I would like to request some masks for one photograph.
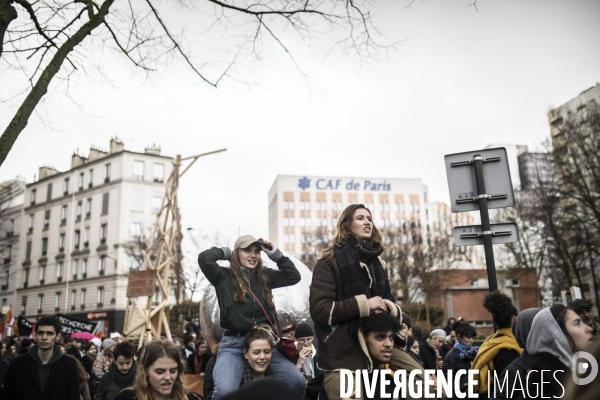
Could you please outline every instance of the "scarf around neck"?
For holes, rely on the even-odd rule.
[[[502,349],[512,350],[516,351],[519,355],[522,354],[523,350],[518,344],[511,328],[501,328],[496,331],[496,333],[488,337],[480,347],[476,357],[472,365],[472,369],[479,371],[478,388],[479,393],[483,393],[487,392],[489,388],[487,379],[488,371],[495,370],[494,359]]]
[[[122,388],[124,388],[132,385],[135,378],[136,373],[137,369],[137,363],[133,360],[132,366],[128,373],[124,375],[119,372],[117,367],[115,363],[111,363],[111,369],[115,377],[117,384]]]
[[[364,244],[359,248],[357,239],[351,235],[347,240],[334,248],[334,254],[339,268],[343,291],[344,299],[352,298],[358,295],[366,295],[368,299],[375,296],[388,297],[391,291],[388,280],[382,265],[378,257],[384,250],[378,245],[369,247]],[[361,259],[367,264],[367,269],[361,268]]]
[[[454,345],[454,348],[459,358],[460,359],[466,361],[472,361],[475,357],[479,348],[478,346],[470,346],[462,343],[457,339]]]

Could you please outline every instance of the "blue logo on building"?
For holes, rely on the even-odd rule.
[[[303,190],[304,190],[310,187],[310,179],[306,178],[308,177],[304,177],[300,179],[299,178],[298,186]]]

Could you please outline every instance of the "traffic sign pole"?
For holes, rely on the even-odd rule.
[[[492,233],[490,223],[488,203],[488,196],[486,192],[485,182],[483,170],[483,157],[479,156],[475,156],[473,159],[474,168],[480,215],[482,226],[482,233],[484,249],[486,261],[487,272],[489,288],[490,292],[498,290],[493,247],[492,242]]]

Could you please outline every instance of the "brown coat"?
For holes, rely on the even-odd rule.
[[[319,345],[319,355],[318,368],[324,371],[334,371],[342,369],[354,370],[359,369],[372,369],[372,362],[369,356],[364,341],[349,333],[350,321],[370,315],[367,295],[360,295],[348,299],[344,299],[340,273],[334,256],[330,260],[318,262],[314,269],[309,300],[310,314],[315,326],[315,331]],[[390,297],[386,302],[393,315],[398,315],[399,308],[393,303],[394,299]]]

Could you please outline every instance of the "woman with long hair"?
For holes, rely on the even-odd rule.
[[[69,354],[65,356],[75,359],[76,363],[79,380],[79,389],[81,400],[91,400],[92,398],[89,390],[88,383],[90,376],[86,371],[85,368],[79,360],[75,357]]]
[[[225,329],[220,345],[213,374],[214,384],[213,399],[215,400],[227,393],[236,390],[242,380],[244,369],[243,341],[247,333],[257,324],[270,324],[269,320],[274,323],[276,316],[273,300],[272,289],[294,285],[300,281],[300,275],[293,262],[270,242],[262,239],[258,240],[250,235],[244,235],[237,239],[232,250],[226,247],[222,248],[214,247],[199,254],[198,260],[201,270],[215,288],[220,310],[220,326]],[[271,369],[274,376],[292,387],[303,398],[306,384],[304,377],[291,361],[274,348],[271,363]],[[265,252],[270,259],[276,263],[279,270],[268,268],[261,259],[261,251]],[[230,260],[229,268],[218,266],[217,260]]]
[[[195,345],[196,350],[194,354],[190,354],[187,358],[187,373],[192,374],[203,376],[205,375],[205,371],[207,364],[211,357],[208,351],[207,344],[206,340],[200,339],[202,340],[197,341]]]
[[[243,377],[240,387],[246,385],[255,380],[262,378],[267,377],[272,375],[269,366],[272,358],[272,354],[274,347],[274,341],[269,326],[265,325],[258,325],[253,328],[246,336],[244,340],[244,346],[243,353],[246,360],[245,363]]]
[[[490,398],[499,399],[534,399],[543,397],[548,398],[564,398],[566,382],[571,376],[571,368],[572,358],[575,353],[581,351],[589,351],[592,344],[592,329],[582,322],[581,318],[573,311],[562,305],[556,305],[549,308],[545,308],[535,314],[527,338],[525,351],[506,368],[502,376],[503,388],[495,387],[493,392],[489,392]]]
[[[371,314],[393,309],[393,315],[399,315],[400,311],[394,302],[383,261],[379,257],[385,249],[382,232],[375,226],[370,212],[363,204],[354,204],[347,207],[340,216],[332,242],[318,257],[318,262],[314,269],[309,300],[311,316],[315,324],[315,332],[318,340],[320,356],[318,366],[324,372],[324,387],[330,399],[340,399],[340,369],[352,370],[373,368],[365,346],[360,340],[358,320]]]
[[[141,360],[141,364],[132,387],[125,389],[115,397],[115,400],[200,400],[199,396],[192,392],[187,392],[184,374],[184,366],[180,352],[176,345],[169,341],[165,340],[151,342],[146,346],[144,354]]]

